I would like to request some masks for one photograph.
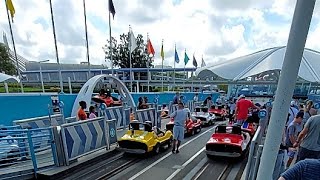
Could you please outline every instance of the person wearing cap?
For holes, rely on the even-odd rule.
[[[296,141],[292,147],[296,147],[300,146],[299,149],[297,161],[303,160],[307,158],[318,159],[320,159],[320,115],[314,115],[309,118],[304,126],[303,130],[300,133]]]
[[[236,104],[235,114],[236,120],[236,124],[240,125],[244,124],[242,123],[247,120],[248,116],[248,112],[250,108],[256,109],[260,110],[260,108],[253,104],[253,102],[244,98],[246,97],[243,94],[239,96],[239,99]]]
[[[179,153],[179,147],[181,143],[181,142],[184,138],[185,122],[187,120],[188,116],[188,111],[184,108],[184,104],[180,102],[178,104],[178,109],[169,116],[174,119],[174,121],[173,134],[174,138],[172,146],[173,146],[172,153]]]
[[[295,101],[291,101],[288,113],[290,114],[289,119],[286,124],[286,128],[288,127],[290,123],[294,120],[294,118],[297,114],[299,111],[296,107],[295,109]]]
[[[295,149],[297,148],[293,148],[293,145],[296,141],[298,137],[298,135],[302,130],[302,122],[304,115],[304,113],[302,112],[298,112],[294,119],[288,126],[286,132],[286,145],[288,148],[288,155],[289,159],[288,159],[286,167],[289,168],[295,156],[297,150]]]

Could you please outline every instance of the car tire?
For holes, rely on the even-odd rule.
[[[198,133],[200,133],[202,128],[201,127],[200,125],[198,128]]]
[[[156,144],[153,149],[153,151],[155,155],[159,154],[160,150],[160,145],[158,144]]]
[[[210,126],[212,126],[212,120],[210,120],[208,124]]]
[[[168,145],[167,143],[169,149],[172,145],[173,139],[171,136],[169,140],[168,141]]]
[[[195,133],[195,129],[192,129],[190,133],[190,136],[193,136]]]

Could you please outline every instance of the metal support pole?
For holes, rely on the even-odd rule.
[[[6,8],[8,21],[9,25],[10,32],[13,45],[14,55],[16,63],[16,67],[18,76],[20,80],[20,82],[21,92],[24,93],[23,85],[22,81],[22,77],[20,72],[18,59],[16,50],[14,38],[12,28],[11,22],[9,14],[9,10],[7,4],[7,0],[5,0],[5,4]]]
[[[92,78],[91,77],[91,66],[90,62],[89,47],[88,37],[87,22],[86,9],[86,5],[85,0],[83,0],[84,17],[85,29],[86,45],[87,54],[88,70],[88,79]]]
[[[72,78],[68,77],[69,91],[70,94],[72,94],[72,90],[71,79]]]
[[[52,2],[53,1],[49,0],[50,6],[51,16],[52,26],[54,38],[55,49],[56,55],[56,60],[58,65],[59,79],[60,87],[60,91],[63,92],[63,83],[62,78],[61,67],[58,53],[57,42],[55,29],[54,18],[52,6]]]
[[[270,170],[274,169],[277,156],[282,137],[283,130],[285,126],[285,121],[287,117],[288,113],[288,109],[293,93],[305,45],[316,0],[297,0],[296,6],[293,18],[289,36],[284,60],[277,88],[277,91],[274,104],[271,115],[271,118],[262,154],[261,161],[258,172],[257,179],[262,180],[268,180],[272,179],[272,174]]]
[[[9,93],[8,85],[5,81],[4,84],[4,85],[6,93]]]
[[[40,78],[42,90],[43,93],[45,93],[44,86],[43,77],[41,64],[39,61],[40,71]]]

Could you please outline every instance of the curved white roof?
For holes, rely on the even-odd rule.
[[[20,82],[19,78],[12,76],[6,74],[0,73],[0,82],[5,82],[3,81],[10,82]]]
[[[238,80],[242,79],[268,71],[273,70],[281,70],[284,59],[286,48],[285,46],[281,47],[276,47],[260,51],[244,56],[212,65],[201,68],[196,71],[196,75],[200,75],[202,74],[214,76],[216,75],[225,79],[234,80]],[[320,52],[305,48],[302,60],[299,71],[298,76],[310,82],[320,82]]]

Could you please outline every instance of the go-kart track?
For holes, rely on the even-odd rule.
[[[125,154],[122,152],[116,150],[109,153],[109,157],[94,163],[85,165],[78,170],[73,171],[73,173],[60,178],[63,179],[131,179],[129,180],[138,179],[174,179],[240,179],[246,162],[245,160],[228,160],[221,158],[207,158],[205,151],[205,144],[210,138],[216,126],[225,122],[217,122],[215,126],[204,127],[200,133],[193,136],[186,136],[180,147],[180,153],[176,154],[172,154],[171,149],[162,150],[158,155],[139,155]],[[170,120],[168,119],[162,119],[162,128]]]

